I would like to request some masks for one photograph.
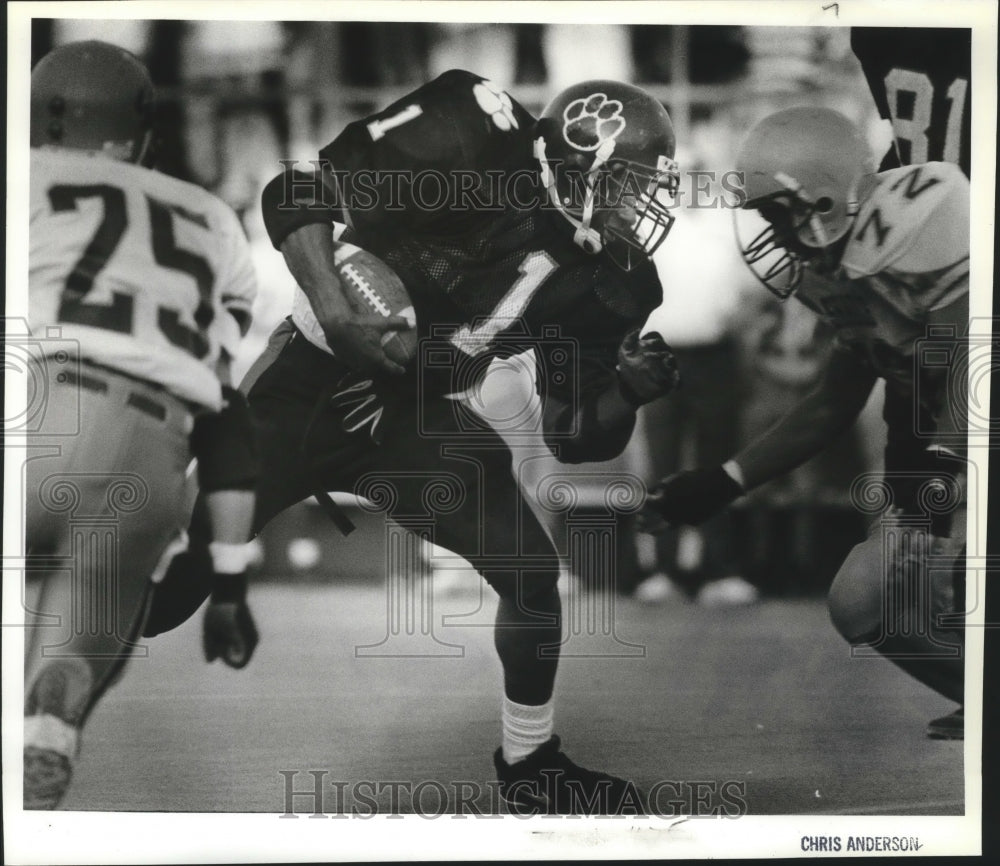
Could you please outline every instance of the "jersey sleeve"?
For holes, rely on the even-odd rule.
[[[362,236],[369,231],[455,233],[467,230],[471,213],[502,207],[504,190],[495,180],[528,164],[531,152],[530,138],[535,119],[494,83],[465,70],[450,70],[382,110],[347,126],[320,154],[325,170],[332,173],[353,226]]]
[[[332,179],[321,168],[313,167],[307,170],[291,165],[266,183],[261,195],[261,208],[264,225],[273,246],[279,252],[285,239],[296,230],[310,224],[329,224],[337,220],[343,221],[344,217]]]
[[[252,318],[252,310],[258,289],[256,275],[245,234],[236,214],[219,201],[219,222],[225,253],[222,258],[223,268],[218,275],[215,288],[217,304],[221,315],[217,326],[220,344],[230,356],[235,356],[241,338],[248,332]]]
[[[927,312],[947,306],[968,291],[970,218],[969,209],[969,182],[958,166],[948,163],[927,163],[922,165],[902,167],[885,173],[876,189],[862,207],[843,261],[846,274],[853,279],[887,273],[900,288],[889,300],[911,317],[922,318]]]

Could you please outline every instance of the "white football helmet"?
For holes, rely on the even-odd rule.
[[[796,107],[774,113],[760,121],[748,134],[739,151],[736,166],[742,180],[745,197],[741,210],[736,210],[737,238],[745,261],[758,278],[781,299],[790,296],[801,283],[803,266],[810,261],[828,263],[838,258],[858,212],[858,193],[863,178],[876,172],[874,153],[854,125],[838,112],[822,107]]]

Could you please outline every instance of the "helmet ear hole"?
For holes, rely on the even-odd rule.
[[[148,71],[141,61],[125,49],[99,40],[84,40],[59,46],[40,59],[31,72],[31,114],[30,143],[32,147],[55,146],[102,154],[115,159],[135,161],[139,142],[147,136],[155,116],[155,91]]]
[[[834,208],[834,200],[829,196],[822,196],[817,199],[815,206],[817,213],[824,214],[828,213]]]

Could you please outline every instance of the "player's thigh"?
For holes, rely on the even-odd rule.
[[[331,401],[337,384],[349,371],[344,365],[307,344],[302,337],[294,334],[278,346],[274,340],[253,370],[252,385],[250,373],[241,387],[248,387],[247,394],[260,454],[260,469],[254,527],[258,532],[276,515],[288,507],[320,491],[348,490],[352,475],[376,447],[363,432],[345,430],[343,410]]]
[[[392,442],[391,456],[368,474],[369,484],[388,484],[395,499],[393,509],[400,515],[424,515],[433,529],[435,543],[469,561],[501,595],[526,597],[555,587],[559,572],[559,563],[553,543],[523,496],[512,472],[512,454],[501,438],[484,431],[474,438],[452,437],[433,438],[409,435]],[[365,477],[360,478],[358,492],[364,493]]]
[[[149,389],[108,379],[110,391],[79,393],[80,435],[67,438],[58,451],[33,458],[27,466],[29,554],[38,568],[30,567],[31,579],[39,584],[38,611],[55,630],[40,627],[35,636],[101,658],[123,650],[144,609],[148,580],[171,541],[178,536],[187,519],[186,470],[190,457],[187,439],[191,415],[180,402]]]

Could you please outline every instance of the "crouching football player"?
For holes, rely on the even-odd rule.
[[[746,232],[741,245],[745,259],[767,287],[783,299],[793,294],[836,329],[835,347],[824,374],[815,389],[763,435],[723,465],[679,473],[665,479],[649,494],[641,518],[650,532],[669,525],[701,523],[751,489],[798,466],[825,448],[855,422],[879,376],[886,381],[885,418],[888,427],[884,480],[892,495],[892,510],[873,525],[868,539],[855,547],[836,574],[828,597],[834,627],[853,645],[869,644],[916,678],[956,703],[963,700],[962,630],[941,617],[955,612],[952,570],[965,568],[964,444],[966,385],[961,347],[950,375],[915,374],[915,350],[930,326],[947,326],[958,341],[968,332],[969,231],[969,183],[958,166],[938,161],[875,173],[873,154],[849,121],[834,111],[817,108],[792,108],[767,117],[750,132],[738,155],[746,193],[745,209],[762,217],[762,231]],[[929,537],[906,527],[929,513]]]

